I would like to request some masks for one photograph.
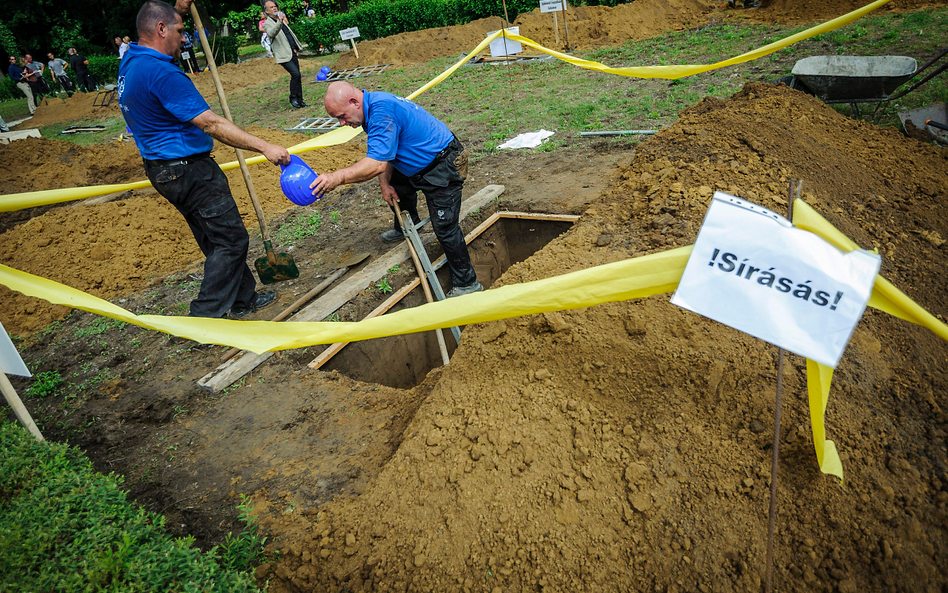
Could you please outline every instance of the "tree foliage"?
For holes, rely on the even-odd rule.
[[[116,36],[128,36],[136,40],[135,18],[145,0],[113,0],[109,2],[77,2],[73,0],[18,0],[14,2],[0,2],[0,22],[11,35],[9,41],[0,27],[0,43],[8,53],[27,53],[43,57],[50,51],[57,55],[65,55],[68,47],[74,46],[84,55],[115,54],[116,50],[112,40]],[[240,10],[246,7],[246,0],[206,0],[201,3],[213,19],[222,19],[230,10]],[[8,43],[15,45],[15,49],[8,47]]]

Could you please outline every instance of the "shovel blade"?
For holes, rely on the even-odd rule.
[[[292,279],[299,278],[299,272],[294,260],[288,253],[275,253],[271,252],[266,256],[261,257],[254,261],[254,265],[261,283],[265,285]]]

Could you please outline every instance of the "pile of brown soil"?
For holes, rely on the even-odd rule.
[[[620,44],[628,39],[641,39],[660,34],[665,31],[685,29],[702,23],[710,9],[707,3],[701,0],[639,0],[614,7],[575,7],[569,9],[567,18],[570,44],[574,50]],[[352,51],[344,52],[333,66],[335,70],[375,64],[393,63],[399,66],[457,54],[466,54],[483,41],[488,32],[498,30],[504,26],[501,17],[489,17],[461,26],[439,28],[410,32],[358,44],[359,59]],[[561,44],[557,47],[551,14],[541,14],[538,10],[520,15],[513,24],[520,26],[520,34],[551,48],[565,49],[566,37],[561,18],[559,23]]]
[[[762,2],[762,7],[756,10],[742,12],[750,18],[767,22],[792,23],[802,23],[815,22],[832,19],[867,5],[871,0],[834,0],[829,2],[820,0],[772,0],[768,2]],[[944,0],[894,0],[878,10],[885,11],[903,11],[942,6],[947,5]]]
[[[451,363],[406,397],[425,398],[392,458],[360,498],[339,498],[304,516],[283,511],[296,495],[291,492],[261,518],[282,539],[283,559],[258,571],[276,592],[320,590],[427,591],[747,591],[760,590],[764,572],[777,349],[671,305],[666,296],[468,327]],[[882,273],[935,315],[948,315],[948,303],[942,283],[948,222],[930,214],[948,201],[948,152],[843,116],[814,99],[786,87],[754,83],[727,101],[707,99],[683,113],[679,122],[639,147],[630,165],[618,169],[612,186],[569,232],[505,274],[504,284],[539,279],[693,242],[713,191],[722,190],[784,212],[789,179],[803,179],[805,199],[856,241],[883,254]],[[776,589],[816,591],[944,590],[948,585],[948,425],[943,396],[948,388],[948,346],[929,332],[876,311],[868,311],[836,371],[827,420],[829,435],[839,446],[847,477],[844,485],[818,471],[810,437],[803,359],[791,355],[785,375],[780,473]]]
[[[121,116],[117,101],[113,100],[108,106],[93,106],[97,93],[84,93],[78,92],[66,99],[55,97],[47,97],[38,105],[33,117],[26,122],[21,127],[36,128],[69,121],[97,121]]]
[[[127,294],[143,287],[154,277],[163,277],[201,260],[201,255],[182,217],[168,202],[150,189],[128,193],[128,198],[103,204],[73,203],[55,207],[3,233],[0,245],[0,264],[45,277],[103,298]],[[0,156],[18,189],[43,189],[135,181],[145,177],[137,149],[132,142],[81,147],[59,140],[27,139],[0,148]],[[7,330],[17,335],[37,330],[67,314],[68,310],[0,288],[0,296],[5,304],[0,319]],[[254,187],[269,219],[295,207],[282,193],[279,183],[280,168],[266,163],[251,167]],[[300,156],[318,172],[345,167],[364,156],[365,147],[356,143],[312,151]],[[252,237],[258,235],[258,223],[242,175],[236,169],[227,173],[232,192]],[[302,136],[250,126],[247,131],[285,147],[301,142]],[[213,154],[219,164],[236,160],[233,148],[218,145]],[[29,187],[29,175],[38,175],[35,185]]]

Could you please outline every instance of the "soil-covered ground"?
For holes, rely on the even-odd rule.
[[[101,470],[124,474],[135,499],[169,516],[168,527],[209,546],[232,527],[239,494],[249,495],[280,559],[257,569],[272,591],[645,591],[758,591],[764,578],[777,349],[669,304],[669,295],[467,327],[449,365],[432,371],[416,387],[400,389],[306,367],[321,348],[281,352],[221,394],[202,391],[195,382],[219,364],[224,349],[103,322],[90,314],[65,311],[2,289],[1,320],[35,371],[58,371],[69,383],[56,398],[25,400],[51,437],[82,445]],[[940,213],[948,201],[948,151],[844,116],[811,97],[782,86],[752,83],[726,101],[706,99],[681,113],[680,121],[644,142],[569,140],[552,152],[489,154],[478,160],[465,189],[465,198],[492,182],[506,185],[505,194],[462,225],[467,232],[496,209],[581,214],[574,227],[499,278],[499,285],[529,281],[693,243],[713,191],[722,190],[784,213],[789,180],[803,180],[803,198],[861,246],[880,250],[883,275],[941,320],[948,314],[944,277],[948,223]],[[929,331],[868,309],[836,371],[826,419],[828,435],[838,445],[847,476],[843,484],[818,472],[810,434],[803,359],[791,355],[785,371],[775,575],[776,589],[799,591],[943,591],[948,589],[948,418],[945,411],[948,346]],[[103,204],[64,205],[0,215],[0,262],[87,290],[137,312],[180,314],[196,290],[200,256],[176,214],[156,193],[143,190]],[[392,221],[374,183],[339,190],[303,212],[321,218],[318,235],[286,235],[279,244],[297,258],[302,278],[278,285],[279,306],[255,314],[267,319],[354,252],[382,255],[390,248],[377,237]],[[0,147],[3,193],[136,180],[142,173],[134,146],[124,143],[83,148],[44,138]],[[681,23],[660,20],[658,31],[736,15],[701,2],[637,0],[621,10],[586,10],[627,20],[681,11]],[[858,4],[847,0],[817,3],[774,0],[767,8],[738,14],[793,22],[839,15]],[[277,169],[259,164],[253,177],[274,229],[301,212],[278,194]],[[354,161],[365,150],[357,144],[304,154],[318,172]],[[358,320],[384,298],[371,286],[337,313],[340,320]],[[249,229],[256,226],[239,174],[229,176]],[[407,264],[388,276],[395,290],[412,279],[415,271]],[[280,131],[250,130],[287,146],[300,140]],[[908,10],[916,4],[897,0],[886,9]],[[218,161],[232,161],[230,149],[220,148]]]

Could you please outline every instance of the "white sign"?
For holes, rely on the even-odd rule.
[[[360,37],[360,35],[358,27],[353,27],[348,29],[340,30],[339,32],[342,40],[347,40],[356,38]]]
[[[540,12],[543,13],[555,12],[565,10],[567,4],[565,0],[540,0],[539,7],[540,5]]]
[[[501,57],[521,53],[523,50],[521,43],[501,36],[490,43],[490,52],[492,57]],[[519,26],[515,26],[504,29],[508,33],[519,35]],[[490,36],[498,31],[492,31],[487,34]]]
[[[0,369],[8,375],[14,375],[28,377],[32,376],[7,333],[0,323]]]
[[[693,311],[802,356],[835,368],[868,301],[881,261],[879,255],[861,250],[844,253],[813,233],[796,228],[785,218],[764,208],[717,191],[702,226],[672,303]]]

